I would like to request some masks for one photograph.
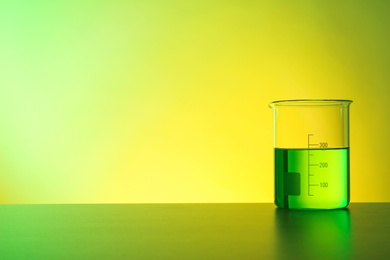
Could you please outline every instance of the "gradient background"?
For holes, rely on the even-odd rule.
[[[390,2],[386,1],[182,1],[16,1],[0,1],[0,203],[133,203],[156,202],[273,202],[273,147],[272,112],[267,103],[277,99],[320,98],[352,99],[351,112],[351,202],[390,201],[389,149],[390,117]]]

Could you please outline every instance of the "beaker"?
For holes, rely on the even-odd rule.
[[[269,106],[273,109],[274,120],[275,198],[276,206],[289,209],[334,209],[347,207],[350,199],[349,128],[349,107],[352,102],[351,100],[308,99],[300,100],[283,100],[271,102]]]

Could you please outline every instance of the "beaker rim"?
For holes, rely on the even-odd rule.
[[[292,99],[290,100],[279,100],[271,102],[269,105],[271,108],[277,105],[277,106],[281,105],[292,106],[320,106],[327,106],[332,105],[330,106],[339,105],[348,105],[352,103],[353,102],[352,100],[332,99]]]

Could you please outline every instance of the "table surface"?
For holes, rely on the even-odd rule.
[[[0,205],[0,259],[325,259],[381,259],[388,258],[390,251],[390,203],[353,203],[345,210],[290,211],[276,208],[273,204],[249,204],[102,204],[22,205]]]

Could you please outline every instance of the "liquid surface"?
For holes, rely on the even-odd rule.
[[[275,148],[275,203],[278,207],[296,209],[330,209],[346,207],[349,203],[349,148],[325,149],[281,149]]]

